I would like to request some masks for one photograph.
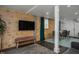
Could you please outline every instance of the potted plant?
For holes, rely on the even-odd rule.
[[[5,21],[1,20],[1,17],[0,19],[0,33],[1,45],[1,53],[2,51],[2,42],[4,33],[6,28],[6,24]]]

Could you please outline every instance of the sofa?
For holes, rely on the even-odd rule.
[[[67,49],[67,52],[66,50],[64,54],[79,54],[79,42],[71,42],[71,48]]]

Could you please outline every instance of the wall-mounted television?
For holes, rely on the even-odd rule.
[[[20,31],[31,30],[35,30],[35,22],[33,21],[29,21],[19,20],[19,29]]]

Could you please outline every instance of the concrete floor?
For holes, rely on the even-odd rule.
[[[60,39],[59,44],[60,45],[66,47],[71,48],[71,42],[79,42],[79,39],[73,38],[63,38],[65,39]],[[52,43],[54,43],[54,39],[46,39],[45,41]]]

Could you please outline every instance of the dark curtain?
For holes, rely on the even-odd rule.
[[[44,17],[40,17],[40,41],[43,42],[44,40]]]

